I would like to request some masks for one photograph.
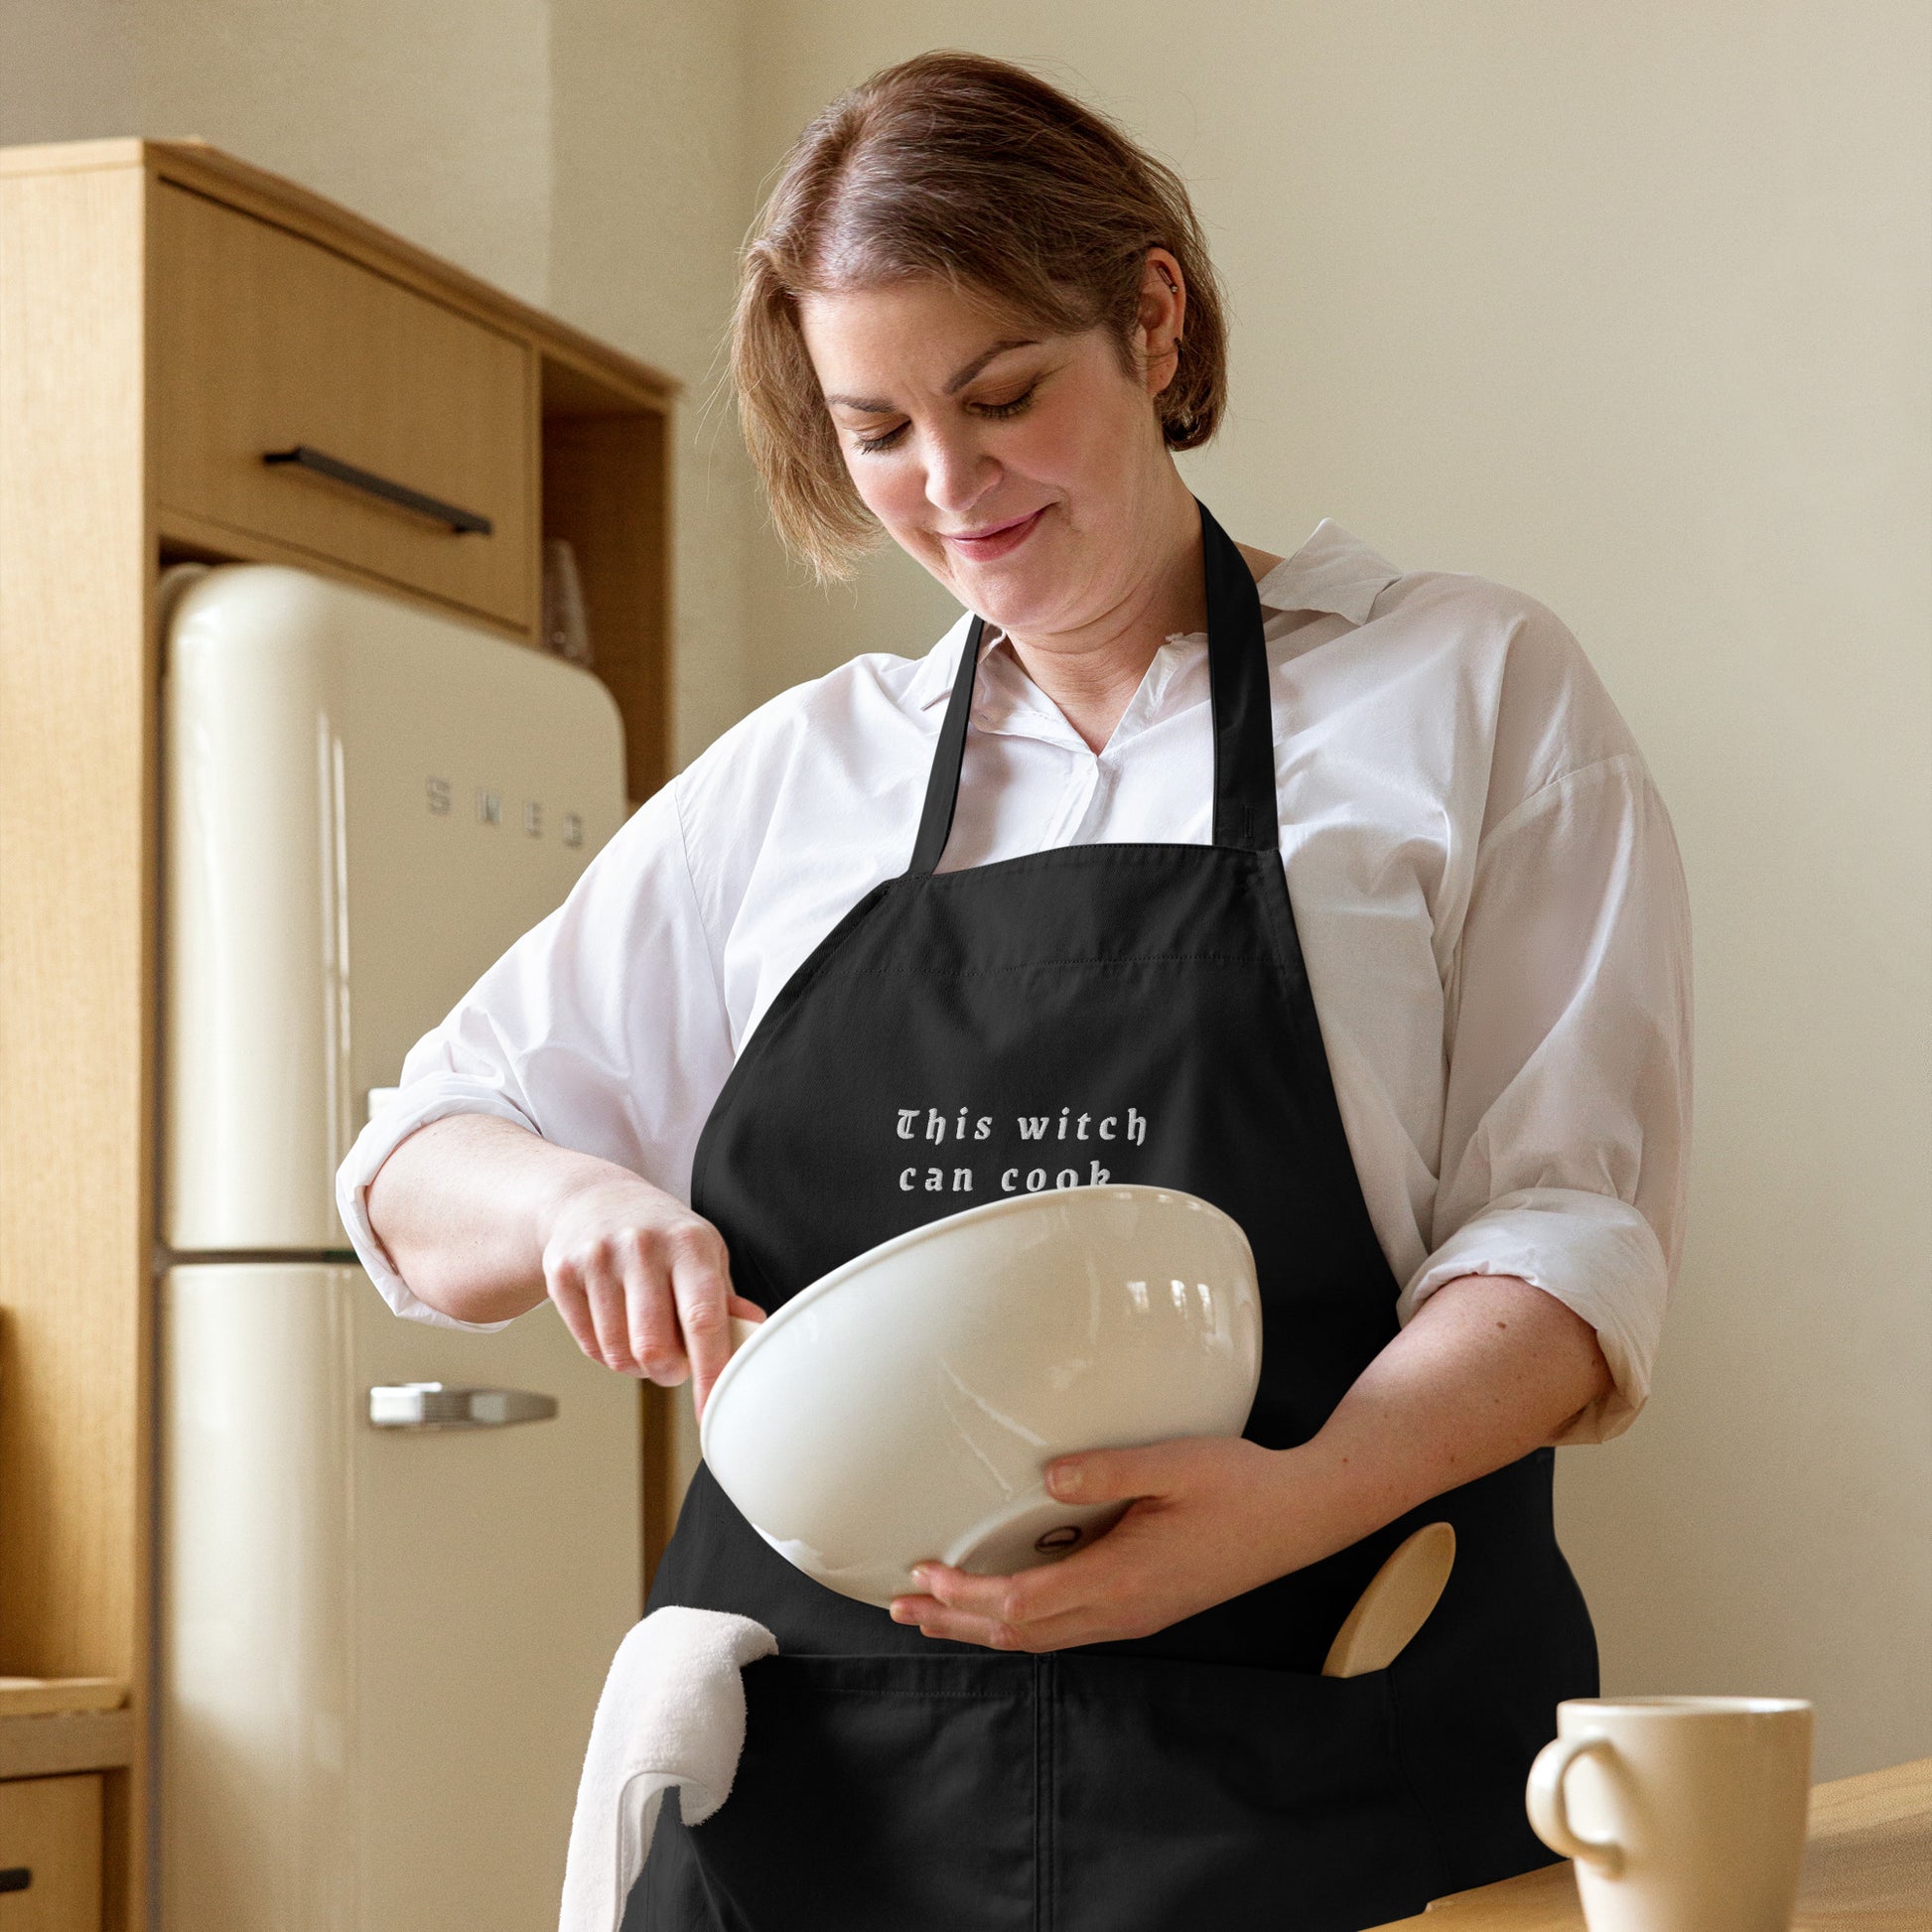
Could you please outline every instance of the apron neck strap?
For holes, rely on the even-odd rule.
[[[1258,593],[1245,559],[1199,499],[1208,625],[1214,779],[1213,845],[1224,848],[1265,851],[1279,843],[1268,668]],[[985,620],[976,614],[969,627],[935,753],[909,874],[926,876],[936,869],[951,831]]]

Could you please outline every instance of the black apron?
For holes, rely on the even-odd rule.
[[[1032,1656],[935,1639],[806,1579],[763,1542],[700,1466],[648,1597],[758,1617],[780,1651],[747,1668],[748,1738],[729,1802],[692,1829],[667,1805],[625,1923],[657,1932],[866,1932],[918,1925],[988,1932],[1340,1932],[1419,1912],[1430,1898],[1550,1862],[1524,1819],[1523,1783],[1562,1699],[1596,1692],[1594,1634],[1552,1528],[1552,1449],[1434,1499],[1346,1551],[1139,1639]],[[1268,670],[1257,592],[1243,557],[1202,505],[1214,753],[1213,844],[1087,844],[937,874],[952,820],[984,622],[969,626],[909,869],[868,892],[797,970],[757,1028],[707,1119],[694,1162],[693,1205],[724,1233],[737,1289],[769,1311],[862,1250],[939,1216],[1025,1188],[1150,1182],[1205,1196],[1242,1224],[1256,1257],[1264,1313],[1263,1366],[1246,1438],[1276,1449],[1308,1441],[1396,1329],[1397,1286],[1373,1230],[1337,1108],[1280,858]],[[1397,1541],[1436,1518],[1455,1525],[1457,1562],[1437,1611],[1392,1668],[1351,1679],[1322,1678],[1319,1664],[1353,1600]]]

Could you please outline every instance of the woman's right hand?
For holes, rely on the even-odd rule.
[[[419,1302],[464,1323],[512,1319],[550,1297],[584,1353],[617,1371],[674,1386],[692,1375],[699,1412],[731,1352],[730,1317],[762,1320],[762,1310],[732,1293],[726,1244],[713,1226],[674,1197],[614,1163],[546,1141],[527,1128],[490,1115],[455,1114],[426,1123],[398,1143],[368,1184],[367,1209],[376,1240]]]
[[[711,1223],[668,1193],[621,1170],[598,1163],[602,1171],[574,1177],[559,1195],[543,1232],[542,1267],[547,1291],[584,1353],[612,1369],[672,1387],[692,1376],[698,1415],[732,1351],[731,1317],[761,1321],[765,1311],[733,1291],[725,1240]]]

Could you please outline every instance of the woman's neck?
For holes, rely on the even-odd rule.
[[[1186,525],[1171,537],[1163,563],[1112,610],[1075,632],[1033,643],[1007,632],[1015,654],[1033,682],[1052,701],[1091,750],[1098,753],[1107,745],[1160,647],[1172,635],[1203,631],[1206,626],[1201,534],[1193,498],[1188,495]],[[1273,554],[1237,544],[1257,582],[1283,560]]]

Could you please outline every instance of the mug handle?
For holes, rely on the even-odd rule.
[[[733,1354],[764,1324],[733,1315],[729,1317],[729,1329]]]
[[[1572,1829],[1563,1782],[1575,1759],[1589,1752],[1613,1755],[1611,1740],[1599,1731],[1573,1737],[1559,1737],[1546,1744],[1533,1763],[1526,1790],[1526,1810],[1534,1832],[1550,1849],[1574,1860],[1597,1866],[1605,1876],[1616,1877],[1623,1867],[1623,1849],[1614,1839],[1587,1839]]]

